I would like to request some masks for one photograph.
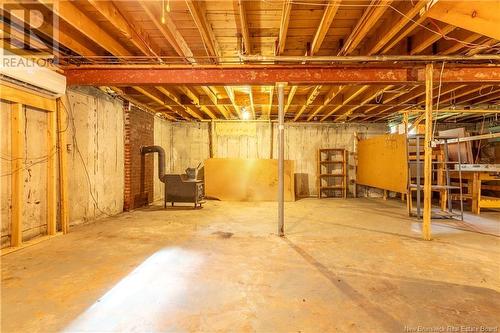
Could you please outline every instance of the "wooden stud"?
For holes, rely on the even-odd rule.
[[[151,9],[150,4],[146,1],[139,1],[139,3],[149,18],[164,37],[174,49],[179,56],[185,57],[188,62],[192,63],[196,62],[194,58],[191,50],[183,37],[178,30],[175,24],[168,14],[164,16],[165,24],[162,24],[159,20],[158,9]]]
[[[321,20],[319,24],[311,44],[310,53],[311,56],[318,52],[322,44],[325,37],[329,30],[335,16],[339,8],[341,0],[330,0],[327,5],[325,9]]]
[[[437,20],[474,32],[500,40],[500,32],[498,28],[499,15],[500,11],[500,1],[494,0],[492,1],[433,1],[428,11],[428,16]]]
[[[446,35],[456,29],[456,27],[438,22],[437,24],[439,27],[440,34],[436,34],[435,32],[428,31],[424,31],[420,32],[414,36],[413,43],[413,47],[410,53],[412,55],[418,54],[425,50],[438,40],[442,38],[443,35]],[[432,26],[430,26],[431,29],[436,29]]]
[[[23,180],[24,170],[23,166],[24,156],[24,131],[25,125],[24,112],[24,106],[19,103],[13,103],[11,106],[11,157],[12,155],[11,169],[11,246],[16,247],[21,246],[22,242],[23,200],[24,202],[24,184]]]
[[[57,115],[58,111],[54,112],[47,112],[47,186],[47,235],[55,235],[57,231]]]
[[[364,38],[370,31],[378,21],[388,7],[392,2],[392,0],[372,0],[369,7],[365,9],[365,10],[362,16],[358,21],[352,32],[347,39],[341,50],[339,51],[339,55],[347,55],[354,51]]]
[[[481,186],[481,182],[478,171],[473,173],[472,188],[472,213],[480,215]]]
[[[431,240],[431,206],[432,192],[431,188],[432,180],[432,149],[431,145],[432,135],[432,119],[433,97],[433,71],[434,67],[432,63],[426,65],[425,69],[426,77],[426,99],[425,122],[424,154],[424,184],[423,188],[424,192],[424,204],[422,228],[422,235],[425,240]]]
[[[88,2],[103,16],[124,36],[134,44],[143,54],[158,57],[159,51],[157,47],[153,48],[152,45],[148,44],[145,37],[140,35],[139,33],[131,23],[129,18],[125,18],[112,1],[89,0]]]
[[[368,51],[365,53],[368,55],[372,55],[378,53],[393,37],[397,35],[406,24],[424,7],[428,0],[420,0],[414,5],[412,1],[402,1],[401,6],[397,9],[405,15],[397,15],[391,16],[391,22],[386,22],[378,29],[374,35],[378,37],[369,41],[368,45],[365,47]]]
[[[78,31],[112,54],[116,56],[132,55],[132,53],[128,50],[86,15],[71,1],[58,1],[58,5],[53,7],[54,9],[54,13]],[[50,4],[52,0],[40,0],[40,2]]]
[[[282,14],[281,17],[279,34],[278,41],[278,46],[277,55],[279,55],[283,53],[285,49],[285,48],[287,33],[292,5],[291,0],[285,0],[283,4]]]
[[[207,54],[212,57],[215,57],[214,61],[218,63],[219,52],[220,48],[219,48],[213,31],[204,14],[203,3],[202,1],[190,0],[185,0],[196,26],[199,31],[207,51]]]
[[[59,166],[59,201],[60,199],[59,216],[63,235],[69,232],[69,212],[68,205],[69,201],[68,194],[68,172],[66,148],[66,132],[68,129],[69,121],[67,113],[65,111],[61,100],[58,100],[57,119],[58,144],[57,151]]]

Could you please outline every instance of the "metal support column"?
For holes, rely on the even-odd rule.
[[[284,89],[285,83],[277,83],[278,93],[278,121],[279,119],[278,128],[278,233],[280,237],[284,237]]]

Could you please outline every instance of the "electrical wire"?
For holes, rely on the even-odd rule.
[[[95,197],[92,188],[92,184],[88,170],[87,166],[84,159],[79,147],[76,135],[76,128],[74,120],[74,115],[69,97],[69,95],[67,95],[68,102],[69,106],[69,111],[65,104],[61,100],[61,104],[66,111],[69,116],[68,119],[70,119],[72,130],[72,137],[75,149],[77,152],[82,163],[85,173],[89,189],[89,193],[94,203],[96,209],[104,215],[108,216],[108,217],[112,216],[112,215],[102,210],[99,206],[98,202]]]
[[[432,137],[431,139],[434,139],[437,126],[438,115],[439,111],[439,104],[441,95],[442,83],[442,78],[444,70],[445,64],[445,63],[443,60],[439,78],[438,94],[436,104],[436,109],[434,117],[434,123]]]

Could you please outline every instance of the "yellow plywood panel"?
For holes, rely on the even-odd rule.
[[[276,201],[278,193],[278,161],[274,159],[233,159],[214,158],[205,160],[204,170],[205,174],[205,195],[209,198],[214,198],[226,201]],[[285,190],[285,201],[295,201],[294,188],[294,162],[286,159],[284,164],[285,168],[284,184]]]
[[[404,135],[400,134],[388,134],[359,141],[358,146],[358,154],[357,183],[360,184],[397,192],[406,192],[408,172],[407,167],[406,139]]]

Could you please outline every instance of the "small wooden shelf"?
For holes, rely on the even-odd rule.
[[[334,197],[341,193],[342,197],[346,199],[347,193],[347,152],[345,149],[335,148],[318,149],[317,183],[318,198],[329,197]]]

